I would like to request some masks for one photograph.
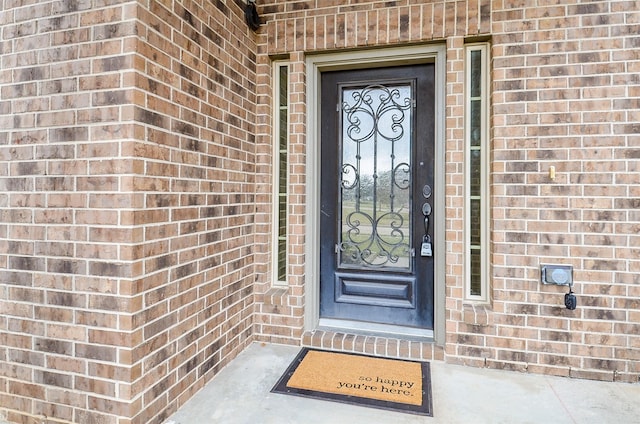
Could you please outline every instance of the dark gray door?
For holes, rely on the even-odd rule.
[[[433,329],[433,286],[434,266],[432,246],[433,231],[432,227],[434,159],[434,64],[423,64],[388,68],[325,72],[321,78],[321,245],[320,318],[370,322],[428,329]]]

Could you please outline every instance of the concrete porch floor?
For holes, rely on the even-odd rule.
[[[640,384],[601,382],[450,365],[439,361],[430,361],[434,417],[427,417],[280,394],[269,392],[299,351],[299,347],[253,343],[178,411],[167,420],[165,424],[259,424],[391,423],[395,424],[432,423],[599,423],[640,423]]]

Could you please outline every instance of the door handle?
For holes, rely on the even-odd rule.
[[[422,212],[424,216],[424,232],[423,241],[421,247],[421,256],[428,257],[432,256],[432,250],[431,239],[429,233],[429,217],[432,213],[432,209],[431,205],[426,201],[422,206]]]
[[[427,202],[425,202],[422,207],[422,211],[424,216],[427,217],[431,214],[432,210],[432,209],[431,205]]]
[[[425,236],[428,236],[429,232],[428,230],[429,226],[429,217],[432,213],[432,209],[431,205],[427,202],[425,202],[422,206],[422,212],[424,216],[424,220]]]

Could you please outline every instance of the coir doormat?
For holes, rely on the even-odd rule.
[[[432,401],[429,363],[388,359],[362,355],[332,352],[303,348],[272,390],[272,392],[304,396],[403,412],[432,416]]]

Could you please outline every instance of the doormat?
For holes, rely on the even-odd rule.
[[[422,415],[433,416],[432,407],[430,372],[429,363],[382,358],[356,354],[332,352],[303,348],[270,392],[296,395]]]

